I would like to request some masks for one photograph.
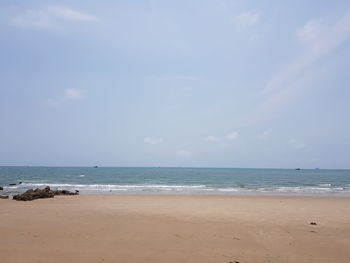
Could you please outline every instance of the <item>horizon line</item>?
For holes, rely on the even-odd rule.
[[[286,168],[280,167],[221,167],[199,166],[107,166],[91,165],[87,166],[87,165],[83,166],[77,165],[70,165],[66,166],[62,165],[0,165],[0,168],[5,167],[34,167],[40,168],[38,167],[55,168],[161,168],[165,168],[198,169],[262,169],[289,170],[294,170],[298,169],[303,170],[350,170],[350,168],[323,168],[317,167],[313,168],[291,167]]]

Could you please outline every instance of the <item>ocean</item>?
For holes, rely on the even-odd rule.
[[[0,184],[4,189],[0,194],[6,194],[11,195],[23,192],[28,189],[49,186],[54,189],[79,190],[81,194],[214,194],[237,195],[301,195],[306,196],[311,195],[324,196],[350,196],[350,170],[303,169],[299,170],[291,169],[254,169],[232,168],[142,168],[88,167],[0,167]]]

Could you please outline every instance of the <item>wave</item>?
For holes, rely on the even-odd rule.
[[[159,185],[155,184],[149,185],[126,185],[104,184],[70,184],[48,183],[24,183],[22,185],[14,186],[12,188],[38,188],[48,186],[52,188],[73,190],[78,190],[84,192],[100,192],[123,191],[128,191],[132,192],[134,191],[138,192],[143,191],[148,191],[152,192],[161,191],[194,191],[204,189],[207,187],[204,185]]]
[[[331,187],[332,185],[333,184],[325,183],[321,183],[323,184],[318,184],[318,186],[325,187]]]
[[[342,187],[319,187],[315,186],[315,187],[310,186],[306,186],[300,187],[302,186],[299,186],[295,187],[276,187],[274,190],[278,192],[287,193],[303,193],[307,194],[308,193],[313,194],[332,193],[346,192],[346,190]],[[350,191],[348,191],[349,192],[350,194]]]
[[[23,183],[20,185],[12,186],[8,186],[3,189],[7,191],[15,193],[24,191],[31,188],[41,188],[48,186],[54,189],[78,190],[83,194],[101,194],[126,193],[135,194],[139,193],[143,194],[152,193],[165,193],[174,194],[178,193],[191,194],[256,194],[298,195],[312,195],[335,194],[350,195],[350,187],[334,187],[330,184],[320,184],[316,186],[280,186],[258,187],[242,187],[241,185],[236,187],[219,186],[201,185],[182,185],[134,184],[136,185],[129,184],[125,185],[119,184],[79,184],[57,183]]]

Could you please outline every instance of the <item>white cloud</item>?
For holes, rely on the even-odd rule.
[[[145,137],[144,139],[144,143],[148,144],[153,145],[159,144],[163,142],[163,139],[161,138]]]
[[[84,21],[93,21],[97,19],[96,16],[91,15],[80,12],[66,7],[55,6],[49,7],[49,9],[54,15],[73,20]]]
[[[297,36],[300,41],[306,45],[307,51],[306,55],[300,57],[289,65],[282,71],[275,76],[268,84],[264,91],[266,93],[274,91],[285,87],[296,79],[301,72],[302,74],[304,70],[313,65],[316,61],[330,52],[350,37],[350,13],[347,13],[333,25],[327,25],[323,24],[318,20],[313,19],[309,21],[301,28],[297,32]]]
[[[296,140],[297,139],[292,139],[288,141],[288,143],[292,148],[300,150],[300,149],[304,149],[308,147],[307,146],[304,142]]]
[[[270,118],[282,108],[294,101],[297,97],[301,95],[304,90],[311,86],[314,81],[320,77],[320,75],[310,74],[305,74],[308,70],[317,65],[318,61],[350,38],[350,11],[332,24],[326,24],[318,20],[313,19],[305,23],[303,27],[297,30],[296,37],[303,45],[303,54],[289,64],[288,64],[269,81],[262,92],[263,97],[261,102],[249,115],[245,117],[244,125],[258,124]]]
[[[265,139],[267,139],[270,135],[271,134],[267,131],[265,131],[259,134],[258,135],[257,137],[262,140]]]
[[[306,44],[310,44],[313,45],[318,42],[319,42],[319,39],[322,38],[322,31],[324,31],[324,27],[320,22],[320,21],[316,19],[311,19],[313,20],[308,21],[302,28],[297,31],[297,36],[299,37],[300,41]]]
[[[338,46],[344,41],[348,39],[350,34],[350,12],[349,12],[338,20],[334,25],[330,25],[324,24],[318,19],[313,19],[307,22],[302,28],[297,31],[297,36],[302,43],[310,47],[314,53],[319,56],[325,55],[327,53]]]
[[[204,141],[211,143],[214,143],[220,141],[220,138],[215,136],[206,136],[208,137],[204,138]]]
[[[260,18],[260,16],[259,12],[244,12],[246,13],[242,13],[233,17],[233,22],[237,24],[241,29],[243,29],[247,27],[252,26],[257,23]]]
[[[63,107],[68,100],[81,100],[85,98],[85,93],[83,90],[74,88],[70,88],[63,91],[63,96],[61,96],[58,98],[49,98],[44,101],[44,104],[50,107],[55,108],[59,108]]]
[[[178,156],[185,157],[189,157],[190,156],[190,152],[186,150],[179,150],[177,153]]]
[[[233,141],[238,139],[239,133],[236,131],[235,131],[228,133],[226,136],[226,137],[229,141]]]
[[[93,21],[97,19],[95,16],[87,14],[65,7],[53,6],[43,8],[39,9],[32,9],[22,10],[21,12],[10,19],[10,24],[16,27],[36,29],[60,29],[60,20],[90,21]]]
[[[65,97],[68,99],[73,100],[77,100],[84,99],[85,97],[85,92],[83,90],[74,88],[69,88],[71,89],[66,89],[64,93],[65,93]]]

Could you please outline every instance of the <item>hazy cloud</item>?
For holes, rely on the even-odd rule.
[[[267,139],[270,135],[271,134],[267,131],[263,131],[262,133],[259,133],[257,137],[262,140],[263,139]]]
[[[42,29],[55,27],[50,18],[50,17],[45,11],[41,10],[24,10],[23,13],[12,18],[11,17],[10,23],[12,26],[24,28]]]
[[[312,65],[319,59],[337,47],[349,38],[350,34],[350,13],[347,13],[332,25],[321,24],[320,20],[313,19],[309,21],[301,28],[297,32],[298,39],[304,44],[306,44],[306,48],[310,49],[305,56],[300,57],[271,79],[264,91],[265,93],[288,87],[290,83],[294,81],[304,70]]]
[[[178,152],[177,150],[177,155],[181,157],[189,157],[190,156],[190,152],[186,150],[179,150]]]
[[[226,136],[226,137],[229,141],[233,141],[238,139],[239,133],[236,131],[235,131],[228,133]]]
[[[257,23],[260,17],[260,16],[259,12],[245,12],[243,13],[242,13],[233,17],[233,22],[238,25],[239,28],[243,29],[247,27],[252,26]]]
[[[162,138],[146,137],[144,139],[144,143],[148,144],[153,145],[159,144],[163,142],[163,139]]]
[[[289,64],[288,64],[269,81],[262,92],[263,97],[262,100],[246,119],[246,125],[256,124],[270,118],[273,114],[293,101],[298,97],[305,88],[310,87],[315,79],[315,75],[305,75],[305,72],[312,67],[315,66],[317,61],[335,49],[341,44],[348,40],[350,36],[350,13],[348,12],[332,24],[327,24],[323,23],[318,19],[312,19],[306,22],[304,26],[297,30],[296,37],[303,45],[304,54],[300,56]]]
[[[10,24],[16,27],[36,29],[56,29],[60,28],[60,19],[68,20],[83,21],[93,21],[97,19],[95,16],[83,13],[66,7],[54,6],[51,6],[38,9],[29,9],[23,10],[18,14],[14,16],[10,19]]]
[[[200,80],[200,79],[194,76],[184,76],[178,75],[180,76],[148,76],[147,75],[146,80],[151,81],[196,81]]]
[[[204,141],[211,143],[214,143],[219,141],[221,139],[219,137],[213,136],[207,136],[208,137],[204,138]]]
[[[223,148],[229,148],[230,146],[230,144],[226,143],[222,143],[221,146]]]
[[[45,103],[44,101],[45,105],[46,105],[53,108],[59,108],[60,106],[60,104],[57,100],[53,99],[47,99],[46,101],[45,99]]]
[[[83,90],[74,88],[69,88],[71,89],[66,89],[64,93],[65,93],[65,98],[71,100],[77,100],[84,99],[85,97],[85,92]]]
[[[292,148],[297,149],[303,149],[307,148],[307,146],[304,142],[296,140],[297,139],[292,139],[288,141],[288,143]]]
[[[54,14],[57,16],[58,16],[72,20],[85,21],[93,21],[97,19],[96,16],[91,15],[80,12],[66,7],[57,6],[48,7],[50,8],[48,9]]]

